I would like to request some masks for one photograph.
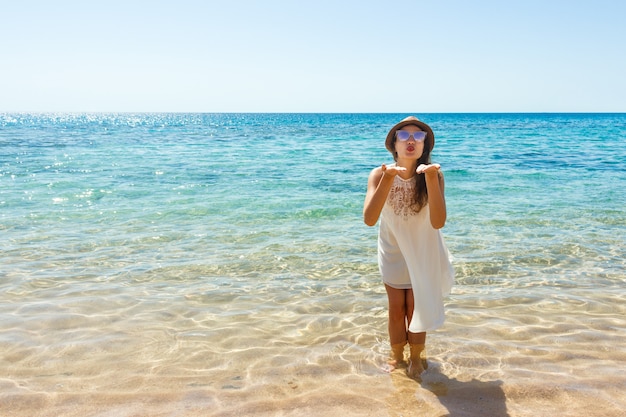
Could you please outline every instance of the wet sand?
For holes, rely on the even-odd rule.
[[[3,416],[236,416],[242,415],[275,416],[316,415],[323,416],[477,416],[621,416],[626,405],[622,387],[607,385],[605,390],[597,393],[581,387],[560,387],[538,381],[534,382],[507,384],[500,380],[476,379],[469,380],[451,379],[437,371],[425,375],[421,384],[409,379],[400,371],[385,376],[349,377],[315,376],[314,370],[302,368],[285,375],[279,372],[272,382],[256,383],[246,381],[244,375],[225,376],[206,387],[198,386],[193,387],[179,379],[170,380],[172,387],[165,387],[164,381],[144,380],[142,387],[129,387],[125,394],[122,389],[99,392],[60,392],[32,393],[4,383],[1,397]]]
[[[420,383],[409,379],[400,368],[390,373],[384,371],[388,352],[385,330],[386,312],[384,304],[370,306],[347,304],[339,296],[319,297],[308,306],[301,300],[252,313],[242,304],[225,303],[219,315],[212,315],[207,296],[187,295],[167,304],[138,302],[122,297],[99,301],[87,298],[68,303],[62,308],[49,303],[17,309],[14,322],[5,322],[0,345],[3,355],[0,383],[0,410],[2,416],[286,416],[305,415],[328,416],[576,416],[593,417],[620,416],[626,408],[626,377],[621,369],[626,360],[626,340],[623,296],[617,291],[582,302],[581,295],[525,299],[518,299],[502,294],[490,301],[468,287],[448,301],[446,326],[428,336],[427,350],[430,366]]]

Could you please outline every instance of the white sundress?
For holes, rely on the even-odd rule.
[[[444,241],[440,230],[433,228],[430,222],[429,207],[427,203],[417,214],[410,206],[415,194],[416,177],[406,180],[396,175],[391,189],[381,213],[378,242],[378,262],[383,281],[389,286],[399,289],[413,289],[414,299],[414,312],[408,330],[413,333],[430,331],[442,326],[445,318],[444,313],[443,298],[449,294],[454,280],[454,270],[450,261],[450,255]]]

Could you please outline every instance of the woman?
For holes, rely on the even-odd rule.
[[[365,224],[373,227],[381,218],[378,241],[378,262],[389,300],[389,319],[388,326],[392,355],[392,367],[406,365],[404,354],[405,345],[409,342],[410,352],[407,374],[416,380],[427,366],[427,361],[420,356],[425,347],[426,333],[441,326],[444,321],[443,297],[449,294],[453,281],[454,272],[440,230],[444,226],[447,214],[444,193],[444,179],[439,164],[432,164],[429,157],[436,141],[431,128],[411,115],[394,126],[389,132],[386,139],[386,147],[393,155],[395,163],[374,168],[369,176],[363,213]]]

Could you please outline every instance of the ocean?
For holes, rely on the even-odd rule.
[[[626,114],[416,114],[435,131],[436,143],[432,156],[444,172],[448,220],[442,231],[453,258],[455,285],[446,302],[446,325],[428,335],[426,351],[431,365],[419,384],[398,371],[388,372],[387,300],[376,262],[376,227],[367,227],[361,219],[368,174],[373,167],[393,161],[383,144],[388,129],[409,114],[0,114],[0,412],[3,416],[275,415],[458,416],[618,416],[626,407],[626,257]]]

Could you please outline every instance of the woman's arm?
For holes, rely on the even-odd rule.
[[[400,171],[405,170],[405,168],[399,167],[387,167],[384,164],[380,167],[374,168],[369,175],[367,191],[364,204],[363,215],[364,222],[369,226],[374,226],[377,222],[390,190],[392,186],[395,175]]]
[[[431,225],[436,229],[444,227],[447,217],[447,213],[444,192],[444,178],[442,173],[438,164],[433,164],[428,167],[436,167],[436,169],[431,168],[420,170],[421,166],[417,169],[418,175],[421,171],[426,177],[426,185],[428,192],[428,199]]]

